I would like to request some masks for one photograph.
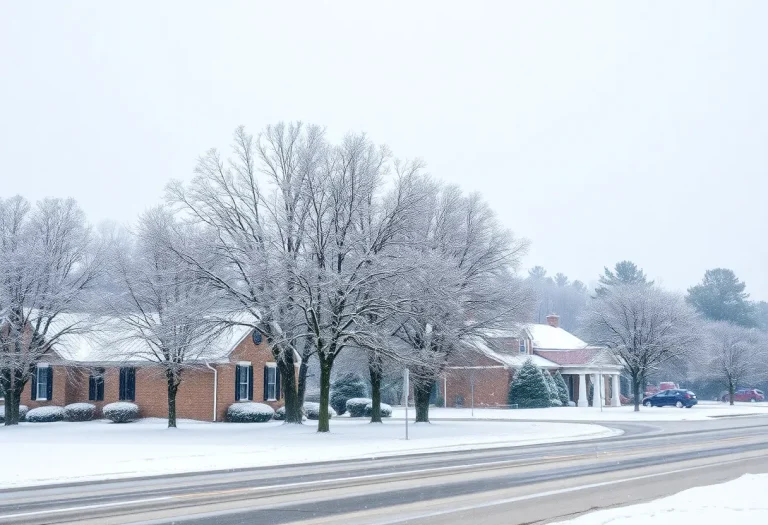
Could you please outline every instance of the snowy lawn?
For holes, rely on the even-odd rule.
[[[690,409],[671,407],[641,408],[637,414],[631,406],[617,407],[603,407],[602,413],[599,407],[556,407],[541,409],[474,409],[474,417],[470,408],[430,408],[430,420],[468,419],[489,420],[497,419],[524,420],[587,421],[665,421],[698,420],[733,416],[768,415],[768,403],[742,403],[731,406],[723,403],[703,401]],[[396,406],[393,410],[393,418],[403,419],[405,409]],[[409,408],[409,417],[413,418],[414,410]]]
[[[454,421],[410,425],[410,441],[404,440],[404,422],[390,420],[380,425],[373,425],[364,420],[332,419],[330,434],[317,434],[315,421],[298,427],[277,422],[244,424],[179,421],[179,429],[167,429],[165,420],[142,420],[127,424],[114,424],[103,420],[77,423],[23,423],[16,427],[0,427],[0,450],[9,451],[0,470],[0,486],[7,487],[139,476],[362,458],[435,451],[463,450],[608,437],[618,432],[598,425],[563,423],[458,422]]]
[[[594,512],[569,521],[554,525],[633,525],[666,524],[683,525],[732,524],[755,525],[768,523],[768,501],[765,497],[765,488],[768,484],[768,474],[747,474],[735,480],[721,484],[690,489],[675,495],[647,503]]]

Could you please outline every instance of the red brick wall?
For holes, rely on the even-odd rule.
[[[446,369],[446,381],[438,386],[444,399],[447,391],[447,407],[456,407],[457,396],[462,396],[464,400],[463,407],[470,407],[472,402],[472,378],[474,374],[474,407],[507,405],[509,386],[512,376],[509,370],[502,368],[487,368],[483,369]]]
[[[64,406],[67,402],[68,371],[69,367],[56,365],[52,365],[53,371],[53,386],[52,399],[43,401],[31,400],[31,387],[32,381],[27,381],[21,396],[21,400],[20,404],[28,406],[30,409],[42,406]]]

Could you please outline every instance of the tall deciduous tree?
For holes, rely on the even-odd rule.
[[[702,355],[697,358],[699,365],[697,374],[700,378],[715,381],[727,389],[730,403],[734,404],[734,390],[745,383],[760,380],[766,377],[765,364],[768,357],[768,342],[763,334],[755,330],[720,321],[707,323]]]
[[[711,270],[707,270],[701,283],[688,289],[687,301],[707,319],[715,321],[724,321],[744,326],[751,327],[756,325],[753,307],[748,300],[749,294],[745,292],[746,284],[738,279],[732,270],[723,268],[716,268]]]
[[[589,344],[605,347],[625,368],[631,379],[635,405],[635,411],[639,411],[642,389],[649,374],[675,357],[690,353],[701,339],[700,323],[695,313],[682,298],[645,283],[614,286],[590,303],[585,316],[583,329]]]
[[[82,212],[74,200],[45,199],[33,207],[20,196],[0,201],[0,392],[5,396],[5,426],[18,424],[20,396],[25,385],[35,371],[36,365],[69,335],[79,334],[90,330],[88,316],[70,314],[88,311],[90,293],[103,267],[101,259],[102,250],[94,238]]]
[[[224,330],[215,314],[222,306],[221,291],[206,279],[198,279],[195,272],[189,272],[185,264],[176,255],[173,248],[188,253],[187,245],[194,237],[190,229],[178,224],[170,213],[156,207],[140,217],[135,237],[120,248],[114,258],[113,277],[119,286],[118,293],[107,297],[108,312],[117,320],[105,327],[113,360],[148,361],[161,369],[167,383],[168,427],[176,427],[176,395],[187,368],[202,366],[203,362],[225,357],[212,351],[218,338]],[[175,243],[173,247],[166,244],[169,239]]]

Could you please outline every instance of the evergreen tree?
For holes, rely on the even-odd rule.
[[[756,317],[758,328],[768,332],[768,302],[764,301],[760,301],[755,305]]]
[[[521,408],[545,408],[550,406],[550,400],[549,391],[544,376],[539,368],[533,362],[530,357],[517,372],[510,386],[508,399],[510,404],[516,404]]]
[[[559,394],[555,381],[549,370],[545,370],[542,371],[549,392],[550,406],[562,406],[562,402],[560,401]]]
[[[331,407],[336,411],[337,415],[341,415],[345,413],[346,409],[346,402],[348,399],[366,397],[367,393],[366,385],[363,379],[359,375],[352,373],[345,373],[337,378],[333,383],[331,388],[330,403]]]
[[[746,284],[738,279],[732,270],[723,268],[716,268],[711,270],[707,270],[701,283],[688,289],[687,302],[691,305],[707,319],[715,321],[724,321],[743,326],[752,327],[756,325],[754,308],[748,300],[749,294],[745,292]]]
[[[558,392],[558,396],[563,406],[569,406],[570,398],[567,385],[562,375],[558,369],[554,376],[554,380],[556,384]]]
[[[627,260],[617,262],[612,272],[608,267],[604,267],[604,273],[599,278],[600,286],[596,289],[597,295],[603,295],[611,288],[622,285],[645,284],[652,285],[654,281],[648,281],[645,273],[632,262]]]

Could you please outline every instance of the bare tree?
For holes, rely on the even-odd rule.
[[[87,316],[70,314],[87,310],[90,291],[103,267],[100,260],[101,250],[94,240],[83,213],[73,200],[45,199],[33,207],[20,196],[0,201],[0,392],[5,396],[5,426],[18,424],[20,396],[25,385],[35,371],[37,363],[67,336],[89,331],[90,325]]]
[[[323,132],[319,127],[280,123],[266,128],[257,141],[241,127],[236,130],[233,148],[234,158],[225,161],[216,150],[211,150],[199,160],[196,177],[187,188],[177,181],[168,186],[168,197],[189,220],[204,227],[208,233],[203,250],[176,253],[201,277],[227,294],[234,312],[250,314],[243,322],[262,334],[272,350],[280,372],[285,396],[286,423],[302,424],[301,402],[295,374],[296,355],[301,352],[304,366],[314,347],[306,344],[307,332],[297,298],[296,267],[303,248],[310,194],[307,184],[308,178],[326,162],[327,150]],[[267,190],[263,189],[259,182],[261,175],[267,178]],[[301,367],[300,378],[306,378],[306,367]]]
[[[487,338],[494,330],[511,329],[529,317],[534,297],[531,290],[513,275],[529,245],[498,225],[494,214],[477,194],[464,196],[457,187],[433,184],[429,196],[411,232],[410,255],[417,264],[415,270],[403,275],[403,283],[399,288],[407,298],[408,308],[393,326],[392,333],[408,345],[420,365],[410,366],[416,409],[416,421],[428,421],[429,398],[434,380],[449,360],[456,361],[467,348],[467,341]]]
[[[701,339],[700,323],[695,313],[681,297],[645,283],[613,286],[590,303],[583,320],[583,331],[590,344],[604,347],[623,365],[631,378],[634,397],[635,411],[639,411],[642,389],[649,374],[675,357],[689,354]]]
[[[730,405],[734,405],[734,392],[738,385],[765,377],[766,347],[765,335],[753,329],[746,328],[725,322],[711,322],[706,324],[703,352],[697,357],[698,369],[697,375],[705,379],[710,379],[722,384],[727,389]]]
[[[135,238],[121,248],[114,259],[114,276],[119,292],[107,299],[108,311],[117,321],[104,326],[113,358],[128,361],[149,361],[161,369],[167,383],[168,427],[176,428],[176,396],[186,368],[200,366],[202,362],[224,357],[211,352],[224,329],[215,314],[222,308],[221,291],[210,284],[210,280],[201,280],[183,264],[167,241],[172,239],[176,250],[190,253],[187,244],[191,241],[193,232],[176,222],[170,213],[156,207],[140,217]]]

